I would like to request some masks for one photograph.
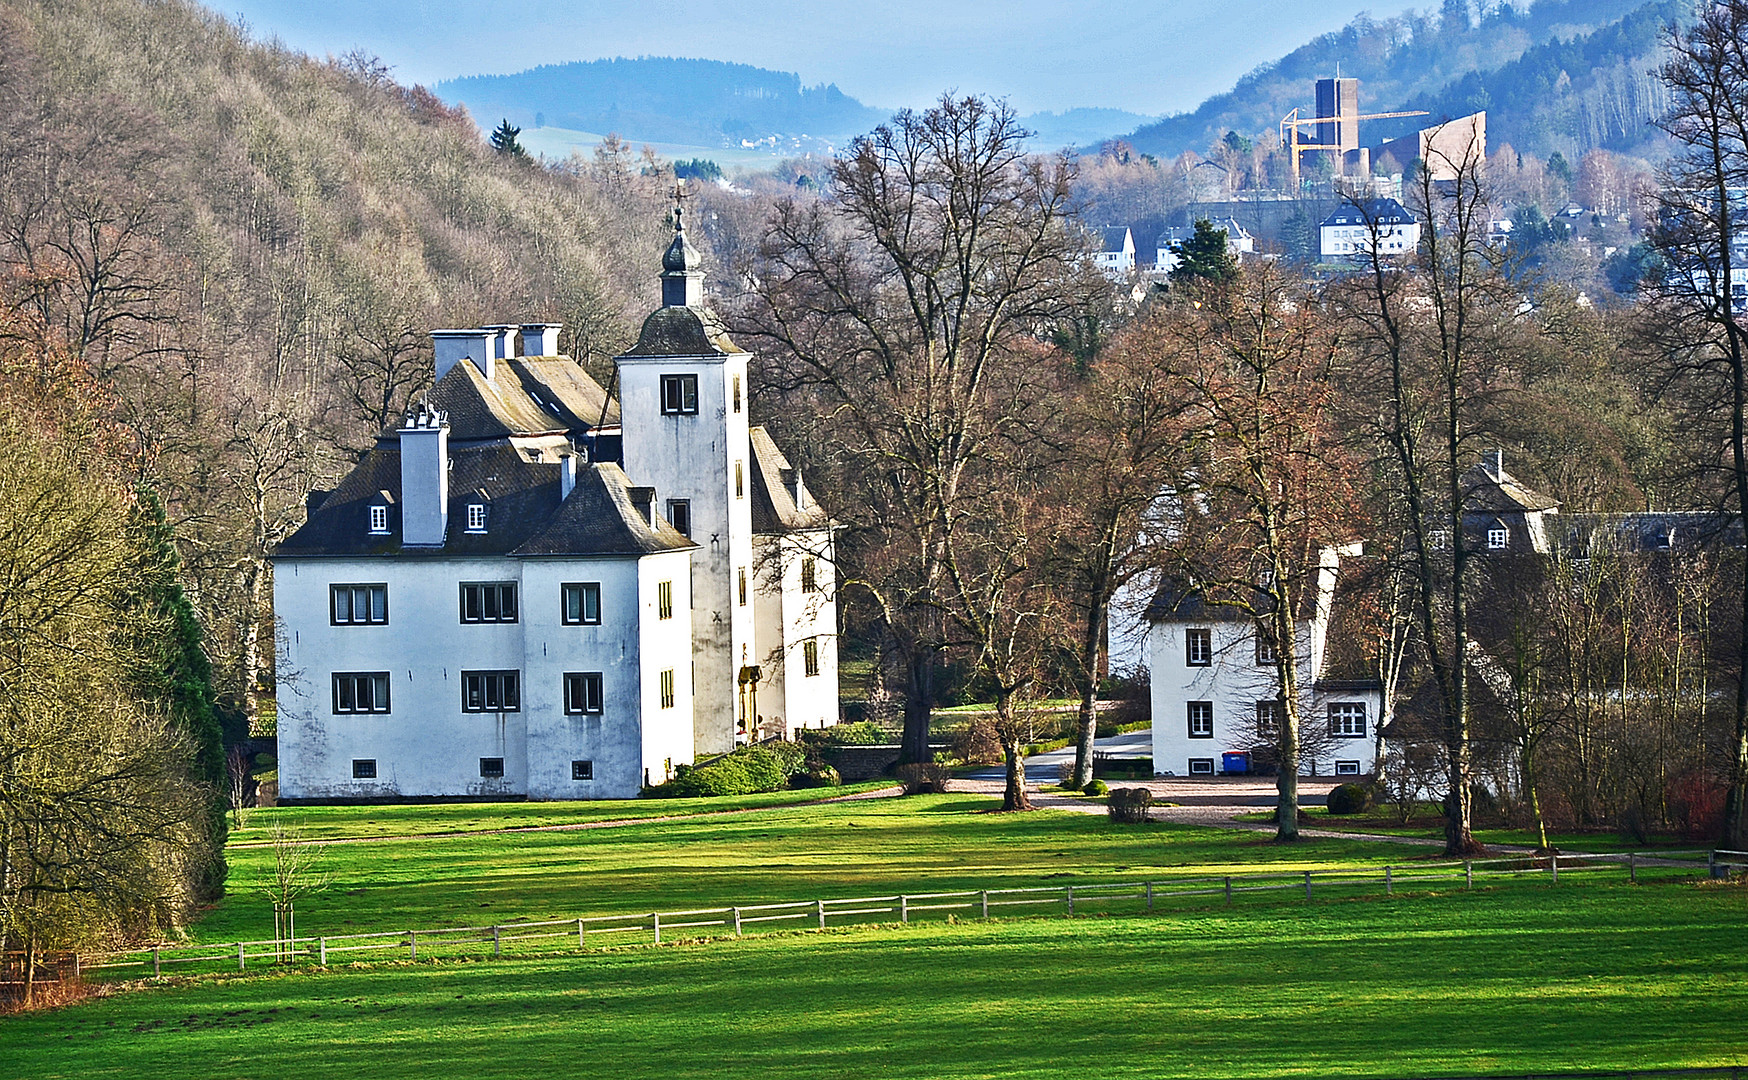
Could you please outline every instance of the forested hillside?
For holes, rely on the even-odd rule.
[[[1341,30],[1316,39],[1243,77],[1232,91],[1210,98],[1194,111],[1138,129],[1127,139],[1137,150],[1158,157],[1174,157],[1188,150],[1203,152],[1230,130],[1245,136],[1274,131],[1281,117],[1294,107],[1309,110],[1314,103],[1314,80],[1339,75],[1361,79],[1361,107],[1368,112],[1432,106],[1402,104],[1410,100],[1438,100],[1442,107],[1470,100],[1460,95],[1444,96],[1446,87],[1477,72],[1491,72],[1523,56],[1530,49],[1554,39],[1569,40],[1613,24],[1644,6],[1644,0],[1542,0],[1524,10],[1501,4],[1445,0],[1440,10],[1411,11],[1384,20],[1362,15]],[[1380,138],[1399,132],[1381,124],[1372,131]],[[1544,153],[1556,148],[1533,145],[1518,147]],[[1576,82],[1588,72],[1574,69],[1569,77]],[[1655,64],[1647,59],[1641,66],[1648,70]]]
[[[609,355],[626,342],[629,319],[654,301],[653,260],[663,245],[664,180],[618,148],[561,168],[546,168],[487,148],[469,117],[420,88],[402,88],[365,55],[324,62],[252,40],[234,24],[185,0],[2,0],[0,13],[0,297],[32,333],[61,339],[98,379],[111,385],[139,451],[133,471],[162,492],[213,658],[220,705],[234,730],[252,720],[275,646],[264,554],[302,518],[304,493],[336,476],[376,430],[394,421],[429,376],[429,328],[542,318],[566,322],[564,349],[586,359]]]

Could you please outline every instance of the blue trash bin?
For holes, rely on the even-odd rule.
[[[1222,772],[1229,775],[1247,775],[1250,771],[1250,754],[1246,750],[1236,752],[1225,752],[1222,756]]]

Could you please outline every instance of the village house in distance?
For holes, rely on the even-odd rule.
[[[700,259],[680,226],[662,262],[663,305],[646,319],[638,343],[618,360],[618,401],[557,349],[557,324],[434,331],[435,385],[399,430],[388,431],[332,492],[311,492],[308,521],[275,551],[275,605],[288,650],[277,690],[281,802],[625,798],[671,775],[674,767],[759,739],[838,722],[836,610],[830,520],[765,430],[748,425],[748,358],[703,303]]]

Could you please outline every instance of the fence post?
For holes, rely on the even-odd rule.
[[[1227,905],[1231,906],[1233,899],[1232,881],[1230,876],[1224,877],[1225,900]]]
[[[1558,854],[1550,855],[1550,862],[1551,884],[1557,885],[1558,881]]]
[[[1629,878],[1630,882],[1636,884],[1636,854],[1630,851],[1628,854]]]
[[[1708,879],[1714,879],[1718,877],[1717,870],[1717,851],[1715,849],[1708,851]]]
[[[1473,871],[1472,862],[1466,860],[1464,864],[1465,870],[1465,888],[1472,891],[1473,885]]]
[[[652,927],[654,935],[654,943],[660,944],[661,940],[661,934],[660,913],[655,911],[652,915]]]
[[[732,908],[734,931],[736,937],[742,936],[742,920],[740,907]]]
[[[899,898],[901,922],[908,923],[908,897],[902,894]]]
[[[1153,883],[1149,881],[1145,883],[1146,905],[1149,912],[1153,912]]]
[[[1393,895],[1392,868],[1387,865],[1384,869],[1384,880],[1386,896]]]
[[[161,977],[160,957],[160,947],[154,946],[152,950],[152,955],[153,977],[157,978]]]
[[[319,965],[323,967],[327,967],[327,949],[325,936],[318,938],[318,943]]]
[[[989,911],[988,890],[980,891],[980,896],[981,918],[986,921],[989,916]]]
[[[1066,908],[1066,914],[1072,916],[1074,912],[1074,898],[1072,890],[1072,886],[1065,886]]]
[[[818,928],[822,930],[826,928],[826,916],[824,903],[823,899],[816,900],[816,908]]]
[[[1307,901],[1311,900],[1312,896],[1312,889],[1311,872],[1307,870],[1304,874],[1305,893]]]
[[[417,957],[416,944],[416,931],[408,930],[409,946],[409,959],[416,961]]]
[[[79,981],[81,976],[81,967],[79,954],[75,952],[71,956],[72,964],[72,977],[75,982]]]
[[[238,968],[240,972],[245,970],[245,943],[239,942],[237,946]]]
[[[577,921],[578,943],[580,949],[586,947],[586,940],[584,922],[583,918],[579,917]]]
[[[492,936],[494,951],[494,958],[501,958],[501,928],[495,924],[492,928]]]

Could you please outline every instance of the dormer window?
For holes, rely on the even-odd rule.
[[[666,374],[661,376],[662,413],[668,415],[694,415],[699,412],[698,393],[698,377],[694,374]]]
[[[369,506],[369,530],[372,535],[385,535],[389,532],[388,509],[387,505],[378,504]]]
[[[1509,534],[1505,524],[1496,521],[1489,529],[1487,535],[1488,550],[1504,550],[1508,547]]]
[[[470,533],[485,533],[487,525],[487,506],[481,502],[469,502],[466,508],[466,531]]]
[[[1429,532],[1429,546],[1431,550],[1441,551],[1450,549],[1450,535],[1448,530],[1439,529]]]

